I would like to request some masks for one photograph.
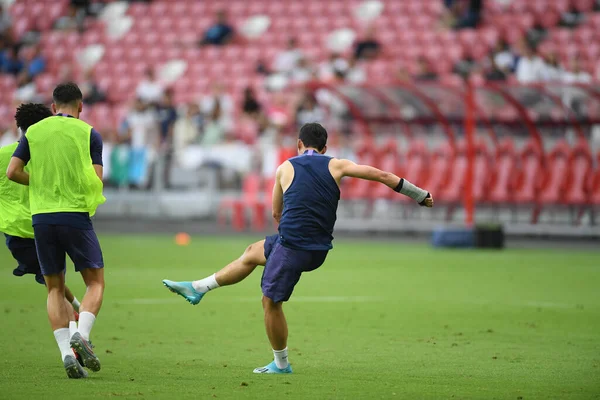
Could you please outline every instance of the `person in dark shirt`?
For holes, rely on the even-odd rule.
[[[243,112],[248,115],[252,117],[256,117],[261,111],[262,107],[260,103],[256,97],[255,93],[252,87],[246,87],[244,90],[244,95],[242,107]]]
[[[375,31],[373,27],[370,27],[367,31],[364,39],[361,40],[356,43],[355,48],[354,56],[356,60],[363,59],[369,59],[367,60],[375,59],[379,54],[381,50],[381,46],[379,42],[375,39]]]
[[[301,127],[297,144],[299,155],[286,161],[277,169],[273,191],[272,207],[273,217],[279,225],[279,234],[270,236],[259,242],[250,245],[242,256],[215,274],[201,280],[190,282],[176,282],[163,279],[163,284],[171,291],[182,296],[193,305],[198,304],[206,293],[221,286],[231,285],[242,281],[259,265],[265,265],[261,282],[263,297],[264,320],[268,336],[273,349],[274,361],[264,367],[254,369],[254,373],[292,373],[288,360],[287,339],[288,328],[283,311],[283,302],[288,301],[303,272],[314,271],[323,264],[332,245],[333,233],[340,194],[340,184],[343,177],[352,177],[379,182],[427,207],[433,207],[433,200],[430,193],[395,175],[366,165],[358,165],[348,160],[331,158],[323,154],[327,151],[327,131],[319,123],[308,123]]]
[[[234,30],[232,26],[228,23],[226,11],[220,10],[216,13],[217,22],[213,25],[205,32],[203,37],[201,41],[200,40],[200,45],[216,45],[220,46],[228,44],[232,39],[234,34]]]
[[[163,97],[157,108],[157,113],[160,131],[160,135],[161,147],[165,156],[164,180],[166,188],[170,187],[170,174],[172,161],[173,147],[173,130],[178,117],[177,111],[174,105],[172,92],[168,89],[163,95]]]
[[[15,75],[15,76],[20,74],[24,67],[24,62],[19,58],[18,53],[18,47],[9,47],[4,53],[2,63],[2,72],[9,74]]]

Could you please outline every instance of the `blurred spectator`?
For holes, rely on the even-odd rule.
[[[262,111],[262,107],[260,103],[257,98],[253,88],[251,87],[246,87],[244,90],[242,109],[243,113],[249,116],[255,120]]]
[[[197,104],[192,103],[187,106],[187,109],[185,115],[179,117],[175,123],[173,130],[173,147],[176,159],[180,160],[185,149],[190,145],[198,142],[203,129],[204,121],[201,111]]]
[[[217,20],[215,24],[210,27],[204,34],[203,38],[200,43],[200,45],[225,45],[229,43],[233,38],[234,34],[234,30],[232,26],[228,23],[227,15],[225,10],[219,10],[216,15]]]
[[[348,62],[342,57],[336,53],[331,53],[328,59],[322,63],[319,67],[318,76],[320,80],[325,81],[331,81],[335,79],[336,73],[340,73],[343,75],[345,75],[348,69]]]
[[[233,101],[230,95],[225,92],[225,88],[223,84],[218,82],[213,85],[212,92],[201,99],[200,106],[202,113],[206,116],[213,115],[214,110],[217,106],[220,108],[219,112],[220,118],[231,119],[234,109]]]
[[[157,116],[159,124],[160,134],[160,146],[164,156],[165,164],[163,180],[166,188],[170,188],[170,175],[173,152],[173,140],[174,126],[177,120],[178,114],[174,105],[172,91],[170,90],[166,90],[161,101],[157,108]]]
[[[564,72],[562,77],[564,82],[569,83],[590,83],[592,80],[592,76],[588,73],[582,70],[578,57],[575,57],[570,60],[569,70]]]
[[[356,42],[355,46],[354,57],[357,59],[367,59],[371,60],[377,57],[381,50],[380,42],[376,40],[374,27],[369,27],[366,32],[365,37],[361,40]]]
[[[94,105],[92,104],[100,103],[106,101],[106,96],[104,92],[100,89],[95,79],[93,70],[87,70],[84,74],[84,81],[80,86],[83,96],[83,100],[85,104]]]
[[[136,94],[137,98],[147,105],[152,104],[156,104],[162,99],[164,90],[161,84],[156,80],[154,72],[152,68],[147,68],[145,72],[145,78],[141,81],[139,83],[136,89]]]
[[[444,3],[447,9],[446,13],[442,17],[442,22],[447,26],[455,29],[470,28],[475,28],[479,23],[483,6],[483,0],[444,0]]]
[[[172,141],[174,126],[178,116],[177,111],[174,105],[172,92],[168,89],[163,95],[163,97],[157,108],[157,115],[160,131],[160,138],[162,146],[169,145]]]
[[[31,76],[29,76],[25,70],[19,76],[17,80],[17,88],[14,94],[14,99],[16,103],[28,103],[33,102],[33,103],[42,101],[41,95],[37,92],[37,87]]]
[[[91,0],[71,0],[70,3],[74,8],[76,8],[77,12],[82,12],[85,14],[83,15],[88,14],[88,11],[91,4]]]
[[[297,66],[300,60],[304,57],[302,51],[298,48],[297,43],[297,39],[294,37],[289,37],[286,50],[282,51],[276,57],[273,64],[273,70],[280,73],[289,73],[294,70]]]
[[[305,57],[302,57],[298,62],[297,66],[291,71],[290,78],[294,83],[303,83],[309,81],[313,78],[313,70],[308,61]]]
[[[296,110],[295,121],[297,127],[299,128],[306,123],[317,122],[324,123],[326,115],[324,109],[318,105],[315,96],[311,93],[307,93],[303,98],[301,102]]]
[[[515,65],[515,56],[511,50],[509,44],[504,40],[500,40],[497,44],[494,50],[493,60],[497,68],[507,74],[514,71]]]
[[[543,74],[543,79],[547,81],[558,81],[562,80],[565,72],[559,63],[556,53],[552,52],[545,57],[545,62]]]
[[[5,10],[5,7],[1,1],[0,4],[0,37],[7,38],[5,39],[10,39],[11,35],[11,31],[12,23],[11,17],[7,10]]]
[[[1,63],[2,68],[2,72],[14,75],[19,75],[23,69],[24,65],[23,61],[19,57],[18,53],[18,49],[15,45],[5,50]]]
[[[485,79],[489,81],[505,81],[507,78],[507,73],[499,66],[497,62],[497,58],[494,53],[491,53],[488,58],[487,65],[487,70],[485,73]]]
[[[45,71],[46,65],[46,61],[44,57],[41,52],[41,46],[37,45],[33,47],[32,52],[30,56],[32,58],[28,61],[27,68],[27,72],[31,77],[35,77]]]
[[[516,69],[516,77],[519,82],[526,83],[538,82],[544,79],[544,72],[546,67],[544,61],[539,56],[535,48],[525,41],[521,45],[521,56],[518,61]]]
[[[431,62],[423,57],[419,57],[417,64],[418,71],[414,78],[415,80],[420,81],[432,81],[438,79],[438,75],[433,70],[431,66]]]
[[[257,62],[256,67],[256,73],[262,75],[268,76],[271,72],[271,71],[264,60],[263,59],[259,59]]]
[[[201,140],[201,145],[204,147],[209,147],[223,143],[226,138],[226,136],[230,129],[230,120],[224,114],[221,101],[217,98],[210,113],[207,116],[203,134]]]
[[[13,126],[0,133],[0,147],[2,147],[15,143],[18,139],[19,141],[19,133],[17,127],[13,123]]]
[[[148,185],[149,181],[149,172],[153,162],[158,140],[157,136],[157,124],[154,112],[141,100],[137,99],[132,110],[127,114],[124,125],[125,130],[131,146],[129,174],[129,182],[141,188]]]
[[[80,9],[72,4],[69,5],[67,9],[67,14],[59,18],[55,23],[54,28],[58,30],[71,31],[83,31],[84,27],[85,17],[85,11]]]
[[[346,81],[353,84],[360,84],[366,82],[366,72],[362,67],[360,61],[353,57],[350,57],[348,63],[348,68],[345,77]]]

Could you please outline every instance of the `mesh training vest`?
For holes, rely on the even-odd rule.
[[[26,135],[29,145],[31,157],[29,164],[30,178],[30,184],[29,188],[31,215],[60,212],[88,212],[90,216],[94,215],[98,206],[106,201],[102,194],[103,184],[96,174],[92,162],[90,152],[90,137],[92,127],[79,119],[56,116],[44,119],[28,128]]]
[[[29,187],[10,181],[6,176],[6,170],[18,143],[0,148],[0,232],[13,236],[24,238],[34,238],[30,208],[29,197]]]

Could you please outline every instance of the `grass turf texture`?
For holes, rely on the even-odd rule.
[[[423,246],[340,240],[322,268],[304,276],[285,308],[290,326],[290,359],[296,372],[292,375],[270,376],[252,374],[252,368],[268,364],[273,359],[263,326],[259,287],[261,268],[241,284],[209,293],[198,306],[192,306],[163,287],[160,279],[198,279],[209,274],[239,255],[247,243],[256,239],[194,237],[189,247],[177,247],[170,236],[101,236],[107,268],[105,302],[92,335],[104,369],[85,380],[68,380],[62,367],[58,351],[45,314],[45,290],[30,277],[11,277],[13,262],[6,249],[0,251],[1,278],[0,287],[0,397],[4,399],[59,398],[84,399],[115,397],[138,399],[173,398],[251,399],[281,397],[293,399],[374,399],[385,398],[430,399],[584,399],[600,397],[600,253],[560,250],[452,251],[436,250]],[[70,265],[67,280],[81,300],[83,284]]]

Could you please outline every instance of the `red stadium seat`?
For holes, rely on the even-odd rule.
[[[591,203],[596,206],[600,206],[600,152],[598,152],[596,156],[596,167],[594,171],[590,175],[588,189],[589,187],[590,199]]]
[[[592,157],[587,142],[579,142],[573,149],[569,163],[569,169],[571,174],[567,191],[565,197],[565,202],[570,205],[583,205],[589,203],[589,181],[593,173]]]
[[[426,186],[431,193],[442,193],[448,185],[448,182],[453,178],[452,173],[454,161],[454,151],[449,143],[445,143],[433,152],[432,160],[429,167],[429,178]]]
[[[495,204],[500,204],[511,203],[514,198],[515,177],[518,176],[517,161],[517,156],[515,152],[514,144],[512,140],[507,138],[502,141],[497,147],[495,165],[492,174],[492,181],[488,198],[489,201]]]
[[[559,141],[546,159],[545,174],[545,181],[541,188],[539,199],[542,204],[559,204],[564,203],[566,190],[570,177],[570,172],[569,163],[571,156],[568,144],[564,141]]]
[[[517,185],[514,190],[515,196],[515,202],[523,204],[532,204],[536,202],[539,190],[542,184],[542,173],[543,175],[542,162],[543,156],[540,150],[534,142],[528,142],[520,154],[521,170]]]

